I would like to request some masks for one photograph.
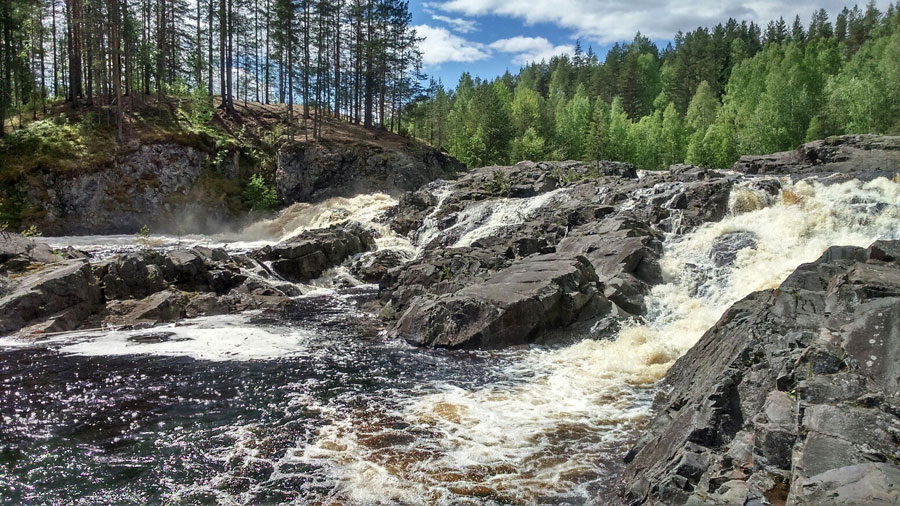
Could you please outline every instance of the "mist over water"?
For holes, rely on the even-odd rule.
[[[878,239],[900,239],[900,184],[884,179],[826,186],[814,181],[784,182],[780,195],[771,196],[746,185],[733,190],[726,219],[665,240],[662,262],[666,282],[652,289],[646,320],[629,322],[611,341],[573,338],[565,344],[473,352],[414,349],[384,336],[352,303],[375,295],[374,287],[321,291],[298,298],[300,310],[275,321],[251,314],[201,319],[144,331],[67,334],[34,344],[0,342],[0,409],[4,420],[0,441],[0,486],[13,502],[40,502],[51,496],[66,504],[80,496],[86,503],[160,500],[174,504],[351,503],[456,504],[509,503],[607,504],[615,502],[622,457],[648,418],[655,383],[733,303],[754,291],[774,288],[800,264],[816,260],[829,245],[867,246]],[[400,249],[411,255],[439,236],[461,247],[504,226],[526,221],[532,211],[559,195],[553,192],[530,199],[503,199],[461,210],[453,227],[441,231],[434,210],[411,241],[391,233],[375,218],[395,202],[381,193],[328,201],[314,206],[299,204],[230,238],[195,238],[232,249],[279,241],[310,229],[353,220],[373,225],[379,234],[378,247]],[[750,245],[735,252],[731,262],[719,262],[714,250],[724,237],[742,233]],[[448,194],[445,186],[435,188],[439,208]],[[120,245],[96,238],[97,251]],[[46,241],[81,246],[75,239],[55,238]]]

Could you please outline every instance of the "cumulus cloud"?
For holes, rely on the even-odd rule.
[[[427,65],[437,65],[447,62],[472,62],[485,59],[490,56],[489,49],[482,44],[468,40],[452,33],[444,28],[418,24],[415,28],[418,35],[424,39],[421,45],[423,56],[423,62]]]
[[[638,30],[653,39],[671,39],[677,30],[691,30],[700,26],[714,25],[731,17],[741,20],[754,21],[762,25],[781,16],[790,21],[797,13],[806,24],[815,10],[823,8],[834,14],[846,4],[846,0],[795,0],[791,2],[776,2],[769,0],[508,0],[447,0],[442,2],[431,2],[428,6],[448,12],[463,14],[470,17],[490,14],[520,19],[528,24],[551,23],[574,31],[576,36],[604,43],[631,39]],[[876,0],[878,7],[884,9],[889,4],[888,0]]]
[[[517,64],[524,65],[533,62],[539,62],[543,60],[548,60],[554,56],[564,54],[570,54],[574,52],[574,47],[570,45],[555,45],[543,37],[533,37],[517,36],[510,38],[497,40],[489,45],[490,48],[503,53],[509,53],[514,54],[512,61]]]
[[[539,62],[561,54],[571,54],[575,51],[573,45],[557,45],[542,37],[515,36],[510,38],[500,39],[488,44],[468,40],[451,32],[445,28],[426,25],[419,25],[415,27],[418,35],[424,39],[421,46],[423,53],[423,61],[426,65],[433,66],[448,62],[472,62],[487,59],[499,53],[510,55],[512,63],[523,65],[533,62]]]
[[[451,29],[459,33],[465,34],[473,32],[477,30],[477,25],[476,21],[462,18],[457,18],[435,14],[432,14],[432,18],[436,21],[445,23],[451,27]]]

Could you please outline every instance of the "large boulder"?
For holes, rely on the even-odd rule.
[[[626,495],[637,504],[896,504],[900,498],[900,482],[896,464],[900,459],[900,420],[900,264],[896,255],[900,242],[879,242],[869,248],[831,247],[818,261],[799,267],[777,290],[754,293],[736,304],[668,371],[656,408],[656,418],[626,458]]]
[[[106,260],[95,266],[94,271],[103,288],[104,296],[107,300],[140,299],[165,289],[174,278],[175,270],[172,261],[164,254],[151,250],[142,250],[137,252],[129,253]]]
[[[379,283],[387,274],[389,270],[400,267],[408,260],[409,256],[406,252],[392,249],[385,249],[364,254],[350,265],[350,272],[359,279],[368,283]]]
[[[21,235],[2,231],[0,235],[0,272],[14,272],[19,271],[34,263],[52,263],[63,259],[62,255],[55,252],[47,245]]]
[[[483,282],[494,273],[509,266],[514,260],[503,248],[472,248],[439,248],[426,250],[421,256],[402,266],[388,270],[379,283],[385,293],[385,302],[391,306],[392,312],[401,314],[420,296],[436,296],[455,293],[467,286]]]
[[[47,265],[17,281],[17,286],[9,293],[0,299],[0,335],[12,333],[41,320],[53,319],[56,323],[51,330],[67,330],[81,324],[85,318],[101,308],[103,301],[101,291],[88,262],[81,260],[72,260],[61,263]]]
[[[242,271],[241,261],[233,259],[222,249],[211,249],[203,247],[196,247],[191,249],[176,250],[168,253],[166,258],[172,263],[174,274],[173,283],[183,290],[199,292],[212,292],[221,294],[241,284],[248,278]]]
[[[577,321],[595,318],[609,311],[612,305],[600,294],[596,273],[588,261],[582,257],[560,257],[556,255],[535,255],[521,260],[490,277],[483,283],[467,287],[454,294],[433,299],[427,298],[419,299],[402,315],[392,331],[414,345],[455,348],[471,347],[494,348],[531,342],[543,331],[565,327]]]
[[[293,281],[303,281],[319,278],[327,269],[340,265],[351,256],[371,250],[375,245],[373,234],[370,230],[355,222],[350,222],[331,226],[325,229],[309,230],[274,246],[267,246],[255,252],[253,257],[271,263],[271,268],[286,279]]]
[[[569,255],[583,255],[591,262],[604,288],[604,295],[622,309],[633,315],[643,315],[646,311],[644,299],[651,287],[663,282],[662,271],[658,261],[662,253],[661,235],[646,224],[627,214],[622,214],[575,229],[570,236],[562,240],[556,248],[559,253]]]
[[[299,142],[286,144],[280,148],[277,154],[276,184],[280,196],[286,203],[307,202],[338,196],[347,196],[378,191],[394,193],[416,189],[422,185],[438,178],[454,178],[459,171],[465,168],[458,160],[442,152],[418,142],[395,138],[403,145],[398,145],[394,142],[339,142],[323,140],[312,142]]]
[[[181,249],[163,253],[148,249],[117,256],[103,261],[96,265],[94,270],[103,287],[104,297],[108,300],[140,299],[161,291],[171,286],[190,292],[207,292],[224,293],[242,283],[248,277],[241,272],[241,266],[221,249],[213,250],[202,246],[191,249]]]

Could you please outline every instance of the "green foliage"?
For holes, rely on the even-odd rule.
[[[43,236],[41,232],[36,226],[32,224],[25,229],[20,232],[23,237],[38,237]]]
[[[900,133],[900,32],[865,45],[848,63],[838,75],[828,83],[826,89],[827,103],[826,116],[830,125],[839,125],[838,133]]]
[[[57,116],[33,122],[23,129],[17,130],[3,137],[0,143],[0,180],[8,180],[22,174],[26,174],[38,167],[67,169],[69,163],[76,161],[86,156],[88,151],[86,141],[82,133],[82,124],[73,124],[63,115]]]
[[[517,161],[526,160],[539,161],[545,159],[546,155],[546,150],[545,141],[536,131],[533,127],[529,127],[523,135],[513,140],[511,151],[512,159]]]
[[[608,158],[610,111],[609,105],[603,99],[598,99],[595,104],[586,145],[585,156],[587,160],[600,160]]]
[[[512,118],[516,136],[522,136],[529,128],[538,133],[550,123],[546,116],[546,106],[544,98],[534,89],[520,85],[516,90],[514,98],[511,106]]]
[[[268,185],[261,174],[254,174],[248,181],[244,188],[242,195],[244,202],[254,210],[268,210],[277,206],[279,202],[277,192],[274,187]]]
[[[245,130],[242,129],[238,136],[238,140],[241,152],[246,154],[252,161],[258,172],[269,175],[274,175],[276,168],[276,160],[279,143],[285,134],[285,130],[283,125],[278,124],[262,133],[258,139],[252,140],[247,137]]]
[[[197,87],[195,86],[192,91],[180,90],[183,94],[178,96],[183,97],[176,112],[176,116],[186,129],[195,133],[205,133],[216,138],[221,137],[221,132],[213,126],[213,121],[215,114],[215,110],[212,98],[207,92],[206,88],[201,86]]]
[[[575,95],[567,103],[559,102],[556,120],[556,137],[564,158],[571,159],[582,159],[586,152],[587,143],[590,133],[592,109],[585,87],[580,84]]]
[[[607,155],[609,160],[631,160],[631,146],[629,142],[629,133],[632,123],[623,108],[621,97],[616,97],[613,101],[610,108],[610,116],[608,125]]]
[[[631,162],[642,168],[655,169],[686,161],[718,167],[730,167],[741,154],[760,154],[792,149],[806,141],[844,133],[900,133],[900,35],[897,8],[892,5],[883,15],[871,5],[864,10],[846,10],[833,26],[824,10],[817,11],[806,28],[799,20],[772,22],[765,31],[753,23],[734,22],[676,35],[673,47],[662,51],[639,33],[631,43],[613,45],[602,64],[596,57],[562,56],[524,67],[516,77],[506,75],[491,82],[463,75],[444,120],[433,130],[446,133],[448,151],[471,167],[530,159],[579,158],[585,160],[605,159]],[[444,117],[437,105],[422,107]]]
[[[150,238],[151,232],[147,224],[143,225],[141,229],[135,234],[137,238],[144,239]]]
[[[686,117],[686,122],[694,132],[704,132],[714,123],[719,106],[719,101],[706,81],[703,81],[699,86],[687,110]]]

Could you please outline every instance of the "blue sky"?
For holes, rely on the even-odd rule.
[[[843,0],[798,0],[787,2],[767,0],[513,0],[410,0],[410,7],[419,35],[425,37],[423,44],[425,72],[453,88],[464,70],[483,78],[494,78],[508,69],[514,73],[525,63],[572,51],[578,39],[585,50],[590,46],[602,57],[614,42],[631,40],[638,30],[662,46],[679,30],[686,31],[702,26],[712,26],[731,17],[741,20],[754,21],[764,26],[769,20],[784,16],[789,25],[798,13],[806,26],[814,10],[825,8],[833,19],[845,4]],[[882,11],[890,4],[887,0],[880,0],[875,2]]]

